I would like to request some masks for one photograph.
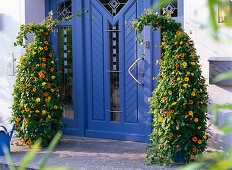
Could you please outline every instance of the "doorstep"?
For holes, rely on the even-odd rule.
[[[56,166],[68,167],[74,169],[96,169],[100,170],[117,169],[163,169],[167,170],[172,169],[176,169],[178,166],[168,167],[163,167],[155,165],[147,166],[145,162],[146,154],[145,150],[147,144],[143,143],[128,141],[124,141],[105,139],[83,137],[69,136],[63,136],[62,140],[56,147],[54,151],[51,155],[47,163],[47,167],[58,167]],[[16,166],[19,165],[21,160],[25,154],[28,150],[25,146],[21,146],[11,145],[11,156],[14,161]],[[38,153],[35,159],[29,164],[28,169],[37,169],[42,158],[46,151],[45,149],[41,149]],[[5,158],[0,156],[0,169],[7,170],[6,162]],[[14,137],[13,142],[15,142],[18,140]]]

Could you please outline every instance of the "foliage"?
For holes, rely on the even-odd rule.
[[[6,160],[8,161],[10,169],[13,170],[23,170],[27,169],[27,165],[36,157],[36,153],[37,153],[40,147],[41,142],[40,138],[32,147],[32,149],[28,152],[26,154],[22,160],[20,165],[16,167],[14,164],[9,152],[7,148],[4,148],[4,151],[6,155]],[[41,161],[39,168],[39,170],[46,170],[50,169],[57,170],[67,170],[70,168],[54,168],[56,167],[50,168],[46,168],[45,165],[48,160],[49,157],[51,153],[54,149],[57,144],[58,143],[62,133],[58,132],[50,144],[47,149],[47,153],[46,153]]]
[[[184,167],[180,168],[182,170],[194,170],[198,168],[203,168],[211,170],[215,170],[219,169],[224,170],[231,169],[232,167],[232,148],[229,149],[229,150],[222,152],[218,152],[206,153],[200,157],[199,161],[197,162],[192,163]],[[219,126],[218,123],[218,111],[222,109],[232,109],[232,104],[228,104],[220,105],[214,104],[216,105],[211,106],[211,111],[213,112],[215,121],[214,123],[223,134],[228,134],[232,133],[232,128],[231,124],[232,120],[232,116],[223,123],[223,125]],[[232,76],[231,72],[227,72],[229,73],[224,73],[220,75],[215,78],[215,82],[230,79],[232,78]]]
[[[139,17],[132,24],[134,29],[138,31],[138,35],[141,36],[144,26],[152,26],[153,31],[158,29],[156,28],[161,28],[162,32],[162,45],[159,47],[163,48],[163,56],[159,61],[160,67],[160,71],[157,77],[156,89],[155,90],[152,97],[148,99],[151,103],[150,108],[150,114],[154,116],[152,124],[153,129],[150,137],[151,143],[147,148],[147,159],[149,163],[154,163],[156,162],[155,158],[158,157],[158,163],[169,163],[174,159],[177,152],[183,152],[187,161],[193,155],[201,154],[205,150],[208,137],[206,133],[207,125],[206,126],[207,117],[207,103],[208,97],[206,89],[205,80],[201,75],[201,71],[199,63],[199,57],[196,53],[193,42],[190,38],[184,31],[180,23],[176,23],[169,14],[163,16],[152,12],[154,11],[146,11],[146,14]],[[138,36],[138,40],[141,44],[144,41]]]
[[[20,57],[20,61],[17,65],[17,78],[14,87],[14,102],[12,108],[13,112],[11,122],[16,124],[17,137],[19,137],[19,142],[29,145],[34,143],[37,139],[42,138],[42,145],[46,146],[53,138],[57,132],[57,131],[61,129],[63,125],[62,116],[62,106],[59,89],[60,89],[60,82],[59,77],[58,64],[54,49],[49,37],[55,27],[61,22],[71,20],[74,15],[80,18],[81,12],[77,12],[72,15],[67,17],[60,21],[53,19],[53,13],[51,11],[46,19],[42,23],[36,24],[35,23],[29,24],[21,25],[14,47],[19,45],[24,47],[26,51],[24,55]],[[29,43],[26,41],[29,34],[34,36],[33,42]]]

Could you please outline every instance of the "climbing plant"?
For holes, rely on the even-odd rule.
[[[160,69],[159,73],[155,79],[157,79],[156,88],[153,92],[153,96],[147,100],[150,101],[150,113],[153,117],[152,125],[153,129],[150,138],[151,142],[147,148],[147,159],[148,163],[169,163],[175,160],[175,157],[178,152],[183,154],[186,160],[188,161],[192,155],[197,155],[202,153],[206,148],[206,144],[208,137],[206,133],[207,126],[206,122],[208,118],[207,115],[207,102],[208,98],[207,89],[205,84],[205,80],[201,74],[202,73],[199,62],[199,58],[194,47],[194,43],[184,31],[181,24],[171,18],[170,14],[161,15],[152,11],[147,11],[133,22],[132,23],[134,29],[138,31],[138,36],[137,40],[142,44],[143,40],[141,37],[144,26],[151,26],[153,31],[157,30],[157,28],[161,28],[162,32],[162,42],[160,46],[154,45],[158,48],[162,48],[162,56],[159,61]]]
[[[60,86],[59,74],[57,57],[55,55],[55,50],[52,43],[49,38],[55,27],[61,22],[71,20],[73,16],[79,17],[83,11],[77,12],[72,15],[62,19],[61,21],[53,18],[52,10],[46,19],[42,23],[36,24],[35,23],[29,24],[21,25],[20,30],[13,46],[21,46],[25,48],[25,54],[21,56],[16,70],[17,78],[14,87],[14,94],[13,92],[14,102],[12,108],[13,112],[11,122],[16,125],[16,131],[19,138],[19,142],[29,145],[33,144],[37,139],[42,138],[42,145],[48,145],[56,134],[63,126],[62,115],[62,105],[59,92]],[[33,36],[33,40],[30,44],[26,41],[29,34]]]

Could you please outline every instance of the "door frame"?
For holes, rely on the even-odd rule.
[[[78,74],[74,74],[73,81],[77,82],[77,87],[74,91],[74,98],[76,98],[77,103],[74,103],[74,107],[76,108],[78,114],[77,119],[77,129],[65,128],[63,130],[64,134],[82,136],[86,136],[85,130],[87,129],[88,121],[88,102],[87,98],[89,85],[86,85],[86,79],[87,81],[86,75],[88,68],[86,64],[87,62],[85,56],[88,55],[89,51],[84,49],[90,49],[89,45],[86,41],[84,37],[89,37],[90,35],[84,29],[84,21],[88,20],[89,14],[83,14],[80,18],[74,17],[72,22],[76,23],[73,26],[73,30],[76,30],[73,36],[73,44],[76,44],[76,46],[73,50],[73,64],[74,68],[73,72],[77,72]],[[145,142],[149,142],[149,138],[148,136],[151,132],[152,129],[151,124],[152,120],[152,116],[148,114],[150,105],[148,99],[152,94],[152,92],[155,86],[151,76],[154,72],[156,77],[157,73],[158,75],[157,69],[155,69],[153,64],[155,60],[159,59],[160,55],[159,50],[155,49],[152,44],[158,42],[160,36],[157,32],[152,32],[151,28],[147,27],[144,30],[143,39],[150,42],[150,49],[145,49],[145,53],[147,54],[144,58],[144,74],[149,76],[144,76],[144,83],[146,88],[144,90],[144,95],[138,97],[141,97],[144,103],[143,114],[144,112],[144,118],[146,121],[147,127],[144,132],[146,136]],[[72,11],[76,11],[81,10],[89,6],[89,1],[83,0],[72,0],[73,6],[76,9]],[[154,1],[158,0],[144,0],[144,5],[145,9],[149,9]],[[50,8],[50,0],[45,0],[45,17],[48,13]],[[54,37],[50,37],[56,47],[57,49],[57,43],[54,39]],[[78,107],[76,106],[78,102]],[[66,0],[59,0],[64,1]]]

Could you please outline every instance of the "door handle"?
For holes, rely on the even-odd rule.
[[[137,84],[142,85],[143,85],[143,83],[139,82],[134,76],[131,72],[132,68],[140,61],[145,59],[141,57],[140,57],[136,60],[135,61],[130,67],[129,66],[128,72],[131,77],[135,80]]]

